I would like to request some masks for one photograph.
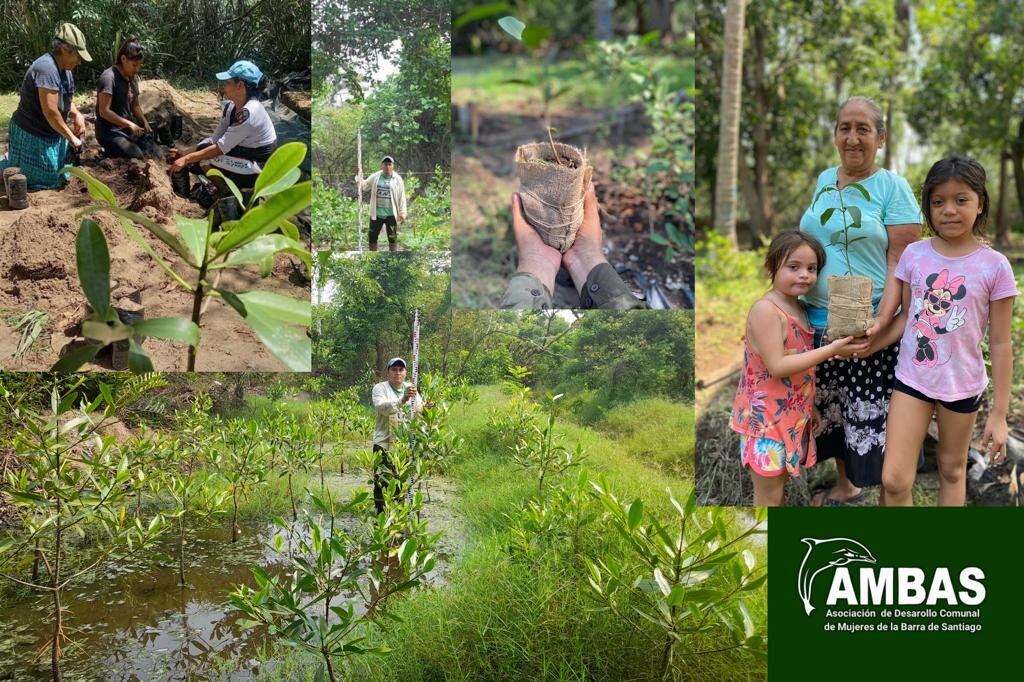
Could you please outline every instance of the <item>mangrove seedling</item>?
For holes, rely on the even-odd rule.
[[[257,179],[248,206],[239,220],[222,222],[220,231],[213,231],[213,211],[204,220],[176,216],[177,235],[143,215],[120,207],[111,189],[78,166],[62,169],[83,181],[95,203],[79,212],[83,218],[76,240],[76,257],[79,281],[91,310],[81,325],[82,335],[91,341],[69,353],[55,364],[52,371],[71,372],[93,359],[104,346],[117,341],[129,341],[129,368],[134,372],[152,371],[153,364],[141,344],[142,337],[150,336],[188,344],[187,371],[194,371],[200,339],[200,323],[208,298],[220,298],[243,318],[262,343],[292,371],[309,371],[312,344],[305,331],[311,323],[311,303],[264,291],[236,291],[220,286],[220,269],[257,264],[263,277],[269,276],[276,253],[296,255],[311,271],[311,256],[299,240],[299,232],[289,219],[309,206],[311,198],[310,182],[297,183],[307,146],[296,141],[281,146],[274,152]],[[102,211],[117,216],[126,232],[180,288],[193,295],[191,318],[160,318],[123,323],[111,302],[109,249],[101,227],[90,217]],[[186,270],[179,274],[140,234],[134,225],[141,226],[166,245],[177,255]],[[228,178],[220,176],[244,207],[241,192]],[[214,168],[209,175],[221,175]]]

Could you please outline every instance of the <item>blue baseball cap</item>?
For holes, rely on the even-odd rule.
[[[245,60],[238,60],[226,72],[219,72],[215,75],[218,80],[225,81],[236,77],[253,85],[258,85],[264,75],[260,69],[252,62]]]

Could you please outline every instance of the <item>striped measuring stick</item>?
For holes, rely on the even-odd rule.
[[[412,427],[412,422],[415,412],[415,404],[418,393],[419,328],[419,310],[415,309],[414,314],[412,348],[412,385],[416,387],[416,393],[409,404],[409,426]],[[411,473],[409,479],[409,485],[407,491],[407,502],[411,504],[413,495],[413,489],[415,481],[415,474]],[[411,455],[415,450],[415,435],[411,436]],[[414,460],[410,460],[410,465],[414,465]]]

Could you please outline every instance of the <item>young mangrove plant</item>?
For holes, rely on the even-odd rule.
[[[257,179],[248,205],[240,219],[221,223],[219,232],[213,230],[213,211],[204,220],[176,216],[177,235],[147,217],[120,207],[111,189],[80,167],[68,167],[63,170],[83,180],[95,204],[80,211],[83,218],[76,240],[76,257],[79,281],[91,310],[81,326],[82,335],[91,341],[58,360],[52,371],[73,371],[94,358],[103,347],[115,341],[129,341],[129,368],[134,372],[153,371],[152,362],[141,344],[143,337],[151,336],[188,344],[187,371],[195,371],[201,320],[208,298],[220,298],[243,318],[262,343],[292,371],[309,371],[312,344],[305,331],[311,323],[311,307],[308,300],[299,300],[264,291],[234,291],[220,285],[220,270],[256,263],[264,277],[270,274],[276,254],[285,253],[298,257],[310,271],[312,258],[299,239],[298,229],[288,220],[311,204],[310,182],[297,183],[307,146],[296,141],[281,146],[270,158]],[[105,235],[92,216],[103,211],[117,216],[127,233],[177,285],[193,296],[191,318],[157,318],[125,324],[110,301],[110,257]],[[158,254],[134,226],[139,225],[170,248],[186,269],[180,272]],[[246,206],[240,191],[228,178],[221,176],[242,206]]]
[[[735,534],[729,530],[728,511],[721,508],[709,508],[698,512],[693,491],[682,505],[669,493],[669,499],[677,514],[673,520],[663,523],[648,511],[640,498],[628,504],[622,502],[611,492],[607,479],[602,476],[593,486],[596,497],[605,509],[605,523],[625,540],[623,552],[586,559],[592,598],[641,632],[649,635],[651,623],[656,627],[661,680],[672,680],[673,662],[678,655],[693,656],[737,649],[763,658],[766,654],[766,635],[758,632],[744,602],[744,595],[758,588],[768,579],[766,569],[757,565],[756,556],[744,545],[753,535],[766,533],[764,508],[758,508],[751,526]],[[688,635],[722,630],[727,631],[733,644],[712,650],[680,650]]]
[[[291,556],[291,572],[285,577],[270,576],[260,567],[252,567],[256,588],[239,584],[230,595],[231,604],[248,617],[238,622],[242,627],[267,626],[270,633],[288,643],[320,656],[324,660],[316,679],[344,680],[336,666],[352,656],[389,653],[390,648],[366,645],[367,627],[382,613],[395,617],[381,608],[389,597],[417,586],[435,564],[433,549],[437,536],[426,534],[425,523],[418,523],[411,505],[388,502],[388,510],[375,516],[369,492],[358,488],[346,502],[337,505],[331,496],[311,496],[319,515],[303,511],[310,534],[300,540],[297,552]],[[401,580],[391,580],[375,559],[382,555],[393,554],[401,569]],[[345,530],[340,527],[343,517],[355,517],[361,520],[357,528]],[[273,541],[276,551],[281,552],[284,545],[283,535],[277,534]],[[365,610],[356,609],[360,597],[365,603]],[[283,530],[288,530],[287,524],[279,523]],[[405,538],[397,546],[395,538]]]
[[[7,472],[7,491],[11,501],[18,510],[23,530],[22,536],[0,541],[0,577],[50,595],[54,606],[50,649],[52,680],[62,681],[60,662],[64,631],[64,594],[68,587],[115,555],[128,555],[152,544],[166,527],[163,516],[155,515],[147,524],[127,510],[137,488],[143,484],[143,477],[130,464],[127,454],[118,448],[113,437],[101,435],[103,429],[115,421],[120,410],[163,382],[152,374],[120,385],[116,395],[107,384],[98,383],[98,395],[90,400],[81,392],[82,380],[62,390],[52,389],[48,412],[42,414],[20,403],[0,384],[0,406],[22,425],[2,447],[11,447],[20,456],[21,468]],[[42,560],[47,574],[27,581],[7,571],[14,562],[27,555]],[[88,531],[93,537],[87,557],[70,568],[66,562],[69,539],[74,536],[83,537]]]
[[[579,466],[584,458],[581,445],[577,443],[574,449],[570,450],[561,444],[562,436],[556,433],[555,427],[557,416],[557,403],[563,396],[546,393],[545,401],[541,408],[547,413],[546,420],[540,425],[532,423],[513,448],[513,460],[526,470],[534,470],[538,478],[538,497],[543,500],[545,493],[544,483],[547,476],[561,473],[575,466]]]
[[[245,419],[233,419],[226,422],[224,428],[219,435],[223,448],[216,460],[227,483],[232,502],[232,516],[231,543],[236,542],[241,531],[238,521],[238,513],[239,499],[247,497],[255,487],[266,482],[267,471],[265,462],[266,450],[266,433],[258,423]]]
[[[293,478],[295,474],[309,471],[315,462],[317,452],[313,443],[314,435],[305,422],[290,414],[284,417],[282,424],[282,438],[281,443],[282,461],[281,466],[283,470],[281,475],[287,476],[288,493],[291,505],[293,522],[298,521],[298,515],[293,487]],[[323,478],[320,485],[323,487]]]

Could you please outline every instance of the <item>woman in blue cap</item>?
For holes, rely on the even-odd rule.
[[[51,43],[50,51],[35,60],[29,68],[22,83],[19,104],[9,123],[9,153],[0,159],[0,169],[16,165],[26,177],[29,189],[62,188],[68,177],[58,172],[68,161],[68,149],[81,149],[86,120],[73,104],[74,80],[71,72],[83,61],[91,61],[83,33],[74,24],[64,23],[59,26]]]
[[[249,61],[241,60],[234,63],[227,71],[215,74],[221,82],[225,100],[222,106],[222,117],[214,133],[200,142],[195,151],[177,158],[171,165],[172,174],[185,170],[202,175],[208,168],[215,168],[229,178],[241,189],[252,188],[263,166],[277,147],[277,137],[272,121],[259,100],[261,94],[265,89],[267,79],[257,66]],[[225,188],[219,187],[223,194]]]

